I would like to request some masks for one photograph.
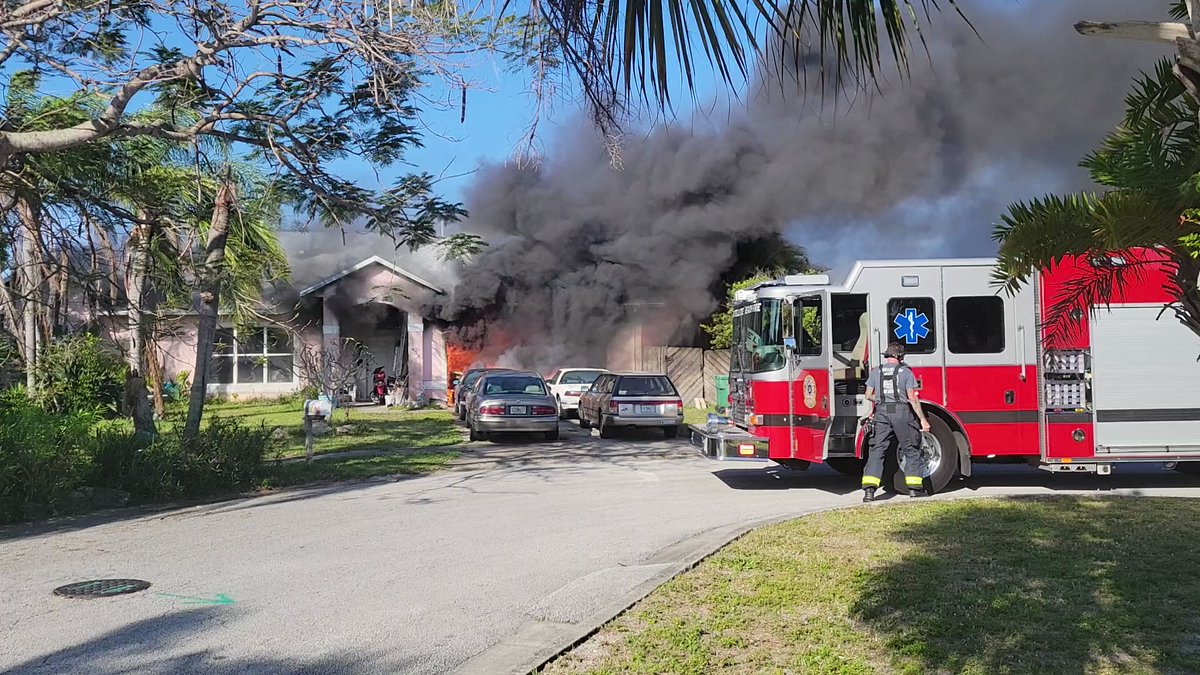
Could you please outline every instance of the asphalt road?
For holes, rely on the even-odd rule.
[[[27,530],[0,530],[0,671],[24,673],[440,673],[464,666],[479,672],[495,672],[506,660],[514,662],[576,630],[634,589],[651,587],[682,558],[735,526],[859,502],[855,482],[821,468],[796,473],[766,464],[726,466],[698,458],[684,439],[667,441],[653,431],[605,441],[566,422],[560,442],[477,443],[453,469],[428,477],[325,487],[134,517],[90,519]],[[1074,492],[1200,496],[1200,480],[1154,467],[1107,476],[1055,475],[1012,465],[985,468],[941,498],[975,494]],[[69,582],[113,577],[144,579],[154,585],[141,593],[87,600],[59,598],[50,591]]]

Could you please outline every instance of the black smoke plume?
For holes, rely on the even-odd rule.
[[[693,325],[718,307],[713,283],[737,261],[738,246],[783,234],[808,250],[814,261],[842,273],[854,259],[994,255],[990,227],[1011,202],[1046,193],[1086,187],[1086,176],[1076,162],[1117,123],[1132,76],[1151,65],[1169,47],[1079,36],[1071,27],[1077,19],[1166,19],[1166,0],[1045,0],[1020,3],[976,2],[962,5],[980,35],[948,10],[927,31],[930,61],[915,51],[911,79],[903,82],[886,68],[880,95],[800,96],[794,83],[761,70],[744,106],[730,104],[728,121],[698,118],[692,127],[666,126],[624,144],[623,170],[614,172],[598,140],[581,131],[536,169],[497,165],[485,171],[468,195],[468,229],[486,236],[492,247],[462,270],[451,301],[430,311],[454,325],[462,343],[487,349],[504,362],[539,368],[569,363],[602,364],[622,328],[636,316],[662,320],[659,340],[671,340],[676,327]]]

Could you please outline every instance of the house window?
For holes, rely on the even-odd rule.
[[[230,328],[218,328],[213,356],[210,364],[208,382],[215,384],[248,384],[293,383],[294,359],[291,334],[287,331],[276,327],[265,327],[240,331]]]

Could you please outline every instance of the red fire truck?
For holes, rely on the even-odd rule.
[[[693,442],[712,460],[771,460],[798,470],[822,462],[847,475],[860,475],[869,443],[868,404],[864,399],[866,376],[890,340],[904,344],[932,430],[923,436],[923,473],[937,491],[978,462],[1025,462],[1050,471],[1110,473],[1114,465],[1129,462],[1162,462],[1176,468],[1191,467],[1200,455],[1200,340],[1165,310],[1167,263],[1154,249],[1140,249],[1102,259],[1073,259],[1035,275],[1021,291],[1011,295],[993,286],[994,259],[961,259],[857,262],[842,285],[831,285],[826,275],[787,276],[740,293],[735,299],[728,416],[692,427]],[[1105,305],[1054,313],[1060,320],[1046,321],[1069,288],[1096,272],[1088,266],[1133,264],[1137,270]],[[891,460],[897,491],[907,492]]]

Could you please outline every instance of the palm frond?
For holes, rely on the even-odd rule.
[[[1065,340],[1078,336],[1085,324],[1080,319],[1086,315],[1096,316],[1101,306],[1108,309],[1113,298],[1131,282],[1139,281],[1162,263],[1156,260],[1125,260],[1109,252],[1092,252],[1074,265],[1077,273],[1057,286],[1059,292],[1048,299],[1048,310],[1039,329],[1043,332],[1048,344],[1051,348]]]
[[[1093,248],[1095,227],[1094,212],[1097,195],[1075,194],[1063,196],[1050,195],[1025,203],[1014,203],[994,227],[992,239],[1000,243],[997,264],[993,272],[993,282],[1013,294],[1026,283],[1035,270],[1049,267],[1067,256],[1085,252]]]
[[[883,54],[888,52],[900,73],[907,72],[913,34],[924,44],[921,25],[929,22],[932,13],[947,5],[969,24],[956,0],[751,0],[748,4],[719,0],[542,0],[531,4],[532,14],[546,22],[570,61],[577,61],[587,95],[593,101],[610,100],[613,93],[589,90],[610,86],[629,97],[636,91],[643,100],[668,105],[672,70],[677,67],[689,91],[694,91],[696,68],[706,60],[727,85],[746,77],[751,56],[763,52],[764,37],[779,56],[798,47],[815,50],[823,64],[831,64],[833,81],[873,82],[878,76]]]

